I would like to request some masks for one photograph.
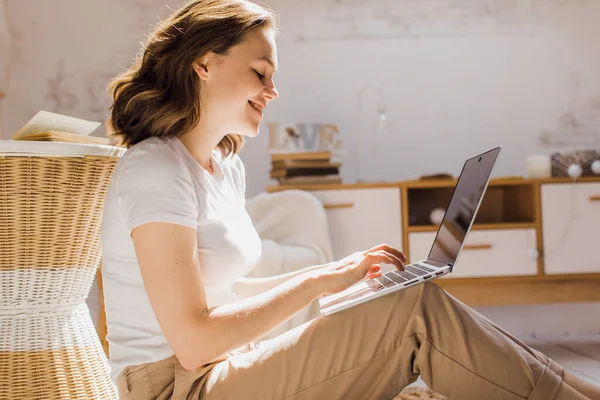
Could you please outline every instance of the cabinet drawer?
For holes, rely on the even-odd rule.
[[[600,183],[577,183],[575,184],[544,184],[541,189],[543,238],[544,246],[544,273],[551,274],[600,273],[600,259],[598,255],[598,246],[600,242]]]
[[[328,190],[311,191],[323,204],[326,210],[334,254],[337,259],[342,258],[354,252],[364,250],[381,243],[387,243],[401,250],[403,245],[402,241],[401,200],[399,188],[377,188],[369,189]],[[382,270],[386,270],[388,266],[383,266]]]
[[[470,232],[453,273],[447,275],[442,278],[517,276],[537,275],[538,265],[538,256],[535,229],[509,229],[507,230],[479,230]],[[409,246],[411,262],[426,259],[435,238],[436,232],[417,232],[409,234]]]

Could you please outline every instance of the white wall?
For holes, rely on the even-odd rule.
[[[592,121],[600,138],[600,50],[595,41],[600,35],[600,2],[591,0],[550,1],[534,0],[450,0],[354,1],[339,2],[315,0],[294,1],[270,0],[270,4],[280,14],[282,35],[278,38],[280,70],[275,79],[282,97],[266,112],[266,121],[338,123],[347,153],[342,174],[346,181],[355,180],[355,137],[360,133],[381,139],[371,146],[363,146],[363,176],[373,179],[401,179],[422,174],[446,171],[457,174],[464,157],[500,143],[506,147],[496,171],[497,175],[524,175],[526,156],[555,149],[539,146],[540,131],[557,129],[559,119],[573,117],[575,123]],[[9,136],[41,108],[102,121],[109,105],[105,89],[110,78],[130,64],[149,25],[172,8],[184,3],[180,0],[79,1],[75,0],[7,0],[6,7],[12,39],[11,79],[5,109],[5,136]],[[248,195],[259,193],[269,182],[266,134],[248,143],[242,155],[248,168]],[[375,86],[383,90],[390,128],[378,134],[368,126],[375,115],[379,91],[371,88],[360,101],[361,88]],[[338,39],[353,26],[361,34],[359,38]],[[356,9],[368,23],[348,22]]]
[[[374,179],[397,180],[428,173],[447,172],[457,174],[465,157],[500,143],[505,146],[496,175],[524,175],[527,155],[551,152],[558,147],[543,147],[538,140],[542,130],[557,131],[560,120],[576,126],[591,122],[593,133],[600,132],[600,52],[596,39],[600,36],[600,2],[592,0],[439,0],[305,1],[272,0],[267,2],[281,15],[281,35],[278,40],[280,68],[275,80],[282,97],[267,110],[265,122],[307,122],[339,124],[346,155],[342,176],[347,181],[355,180],[355,140],[359,133],[378,140],[362,143],[363,176]],[[4,131],[7,138],[41,109],[102,121],[107,113],[108,99],[105,89],[110,78],[130,64],[149,25],[163,13],[184,3],[180,0],[114,0],[92,1],[66,0],[5,0],[12,50],[10,82],[4,108]],[[268,178],[267,135],[249,141],[241,155],[246,164],[249,197],[273,183]],[[542,308],[485,309],[525,333],[546,329],[537,322],[528,317]],[[542,310],[559,310],[566,319],[559,330],[573,323],[581,324],[573,330],[600,331],[598,324],[580,318],[588,312],[600,312],[597,303]],[[381,92],[385,102],[390,129],[377,132],[370,130]],[[571,134],[565,140],[587,142],[590,136]],[[362,100],[359,95],[364,87],[378,87],[366,91]],[[580,147],[600,146],[598,141]]]

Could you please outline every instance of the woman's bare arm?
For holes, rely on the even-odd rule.
[[[229,304],[208,309],[205,290],[197,256],[197,234],[195,229],[169,223],[146,223],[131,232],[146,291],[164,335],[184,368],[193,369],[208,362],[222,354],[259,338],[290,318],[323,293],[310,273],[297,274],[260,295]]]
[[[324,265],[314,265],[302,269],[279,275],[261,278],[247,277],[242,277],[235,282],[235,289],[241,298],[248,298],[260,294],[277,286],[293,278],[306,273],[315,272],[324,267]]]

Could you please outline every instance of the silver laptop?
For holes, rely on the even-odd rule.
[[[500,146],[469,159],[465,162],[433,244],[427,259],[412,263],[406,266],[404,271],[393,270],[385,273],[378,277],[360,282],[339,293],[324,296],[319,299],[321,315],[328,315],[405,288],[451,273],[454,269],[467,236],[473,223],[487,187],[498,156],[501,150]]]

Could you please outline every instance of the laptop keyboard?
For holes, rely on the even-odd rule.
[[[383,285],[383,286],[388,288],[396,285],[396,283],[384,275],[383,275],[378,278],[379,280]]]
[[[420,263],[415,263],[411,265],[415,265],[420,268],[426,271],[431,272],[435,272],[435,270]]]
[[[400,284],[408,280],[407,279],[401,276],[393,271],[392,271],[385,274],[386,275],[397,284]]]
[[[372,290],[376,292],[383,289],[395,286],[422,276],[427,276],[432,274],[435,270],[424,265],[415,263],[406,266],[404,271],[391,271],[384,274],[377,278],[374,278],[366,281]]]
[[[426,271],[416,267],[417,266],[410,265],[406,266],[406,271],[408,271],[411,273],[412,273],[417,276],[424,276],[429,274],[430,273]]]

